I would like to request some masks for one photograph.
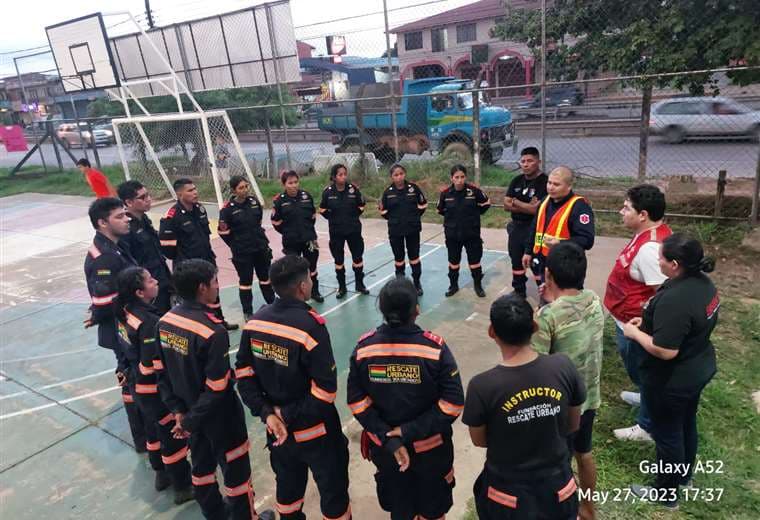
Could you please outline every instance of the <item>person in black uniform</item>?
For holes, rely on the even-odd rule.
[[[209,225],[208,215],[203,205],[198,202],[198,191],[192,180],[187,178],[181,178],[174,181],[173,186],[178,199],[176,204],[171,207],[160,221],[159,236],[161,247],[166,257],[173,260],[173,266],[187,259],[202,259],[216,265],[216,256],[212,248],[210,240],[211,231]],[[208,305],[220,319],[227,330],[236,330],[239,325],[228,323],[224,318],[220,301],[218,299]]]
[[[401,164],[395,164],[389,169],[392,183],[383,193],[379,206],[380,213],[388,222],[388,228],[389,238],[394,257],[396,272],[396,276],[405,276],[405,251],[408,255],[415,287],[419,296],[424,295],[420,280],[422,271],[420,252],[421,217],[427,207],[427,201],[423,192],[417,185],[406,181],[406,169]]]
[[[128,384],[137,405],[145,420],[146,445],[151,466],[155,472],[155,489],[160,492],[172,485],[174,489],[174,503],[178,505],[193,499],[191,483],[190,466],[187,460],[187,440],[175,439],[171,433],[174,423],[174,417],[160,399],[156,375],[162,368],[158,352],[157,325],[160,316],[158,311],[152,304],[160,290],[159,284],[144,267],[132,266],[121,271],[117,277],[119,292],[118,300],[119,310],[118,332],[121,344],[129,361]]]
[[[308,192],[299,189],[299,175],[293,170],[281,173],[281,181],[285,190],[274,198],[271,220],[275,230],[282,234],[283,254],[302,256],[308,261],[312,283],[311,299],[321,304],[325,300],[320,293],[319,288],[317,265],[319,250],[315,227],[316,211],[312,197]]]
[[[272,303],[275,297],[269,278],[269,271],[272,255],[268,239],[262,225],[263,207],[256,197],[250,194],[250,184],[244,177],[235,175],[230,180],[230,186],[234,194],[220,211],[218,233],[232,251],[232,262],[239,276],[239,295],[246,322],[253,313],[253,275],[255,270],[261,292],[267,303]]]
[[[96,232],[84,263],[84,269],[88,291],[92,302],[84,322],[85,328],[98,326],[98,345],[114,351],[117,363],[116,373],[117,381],[121,387],[122,397],[136,451],[143,454],[146,450],[146,437],[143,417],[136,405],[127,385],[126,375],[129,365],[118,339],[116,318],[117,278],[120,271],[137,264],[119,239],[129,234],[129,218],[120,199],[107,197],[97,199],[91,204],[88,212],[90,220]]]
[[[366,203],[358,187],[348,181],[348,170],[343,164],[337,164],[332,167],[330,174],[331,184],[323,190],[319,213],[328,220],[330,237],[329,244],[330,250],[335,262],[335,267],[339,288],[336,296],[339,300],[347,294],[346,281],[346,272],[344,264],[344,247],[347,242],[352,257],[352,265],[355,276],[355,290],[362,294],[370,294],[363,282],[364,277],[363,264],[364,243],[361,232],[362,226],[359,218],[364,210]]]
[[[466,182],[467,172],[465,167],[461,164],[452,166],[450,173],[452,184],[441,192],[437,207],[438,213],[444,216],[444,227],[449,266],[448,276],[451,283],[445,295],[449,298],[459,290],[458,279],[463,246],[466,250],[468,262],[473,280],[475,293],[480,297],[486,297],[482,285],[483,271],[480,263],[483,255],[483,242],[480,235],[480,216],[488,210],[491,204],[487,195],[478,187]]]
[[[502,363],[472,378],[468,386],[462,422],[468,426],[473,445],[487,449],[485,467],[473,486],[478,517],[482,520],[575,520],[578,512],[577,485],[572,472],[567,436],[579,429],[581,406],[587,397],[584,383],[573,362],[565,354],[542,355],[531,349],[531,337],[536,329],[531,305],[520,295],[514,293],[499,297],[491,306],[488,334],[501,349]]]
[[[206,260],[190,259],[179,263],[174,269],[173,284],[182,302],[160,318],[158,325],[162,370],[158,383],[162,399],[174,416],[175,424],[171,431],[176,438],[189,438],[192,463],[192,482],[195,496],[205,518],[212,520],[274,519],[274,512],[268,511],[256,516],[249,458],[249,443],[243,408],[234,387],[228,353],[230,347],[228,334],[220,319],[208,309],[208,304],[217,301],[219,289],[216,266]],[[216,481],[216,467],[221,466],[229,509],[227,512]]]
[[[147,269],[158,282],[159,286],[159,291],[153,305],[162,315],[171,308],[171,274],[162,251],[158,235],[147,213],[151,209],[152,203],[151,196],[147,189],[139,182],[134,180],[129,180],[119,185],[117,189],[118,195],[123,202],[130,217],[130,233],[121,239],[128,247],[131,254],[138,264]]]
[[[547,177],[541,170],[541,165],[538,148],[533,147],[526,147],[521,152],[520,163],[521,173],[512,180],[506,192],[504,199],[504,210],[511,212],[511,221],[507,224],[508,240],[508,251],[512,266],[512,286],[515,292],[526,297],[527,272],[522,263],[525,247],[525,243],[531,232],[531,224],[538,209],[539,204],[547,195],[546,185]],[[540,280],[536,278],[537,285]]]
[[[661,245],[659,262],[661,270],[668,278],[644,307],[642,317],[634,317],[622,327],[625,336],[636,342],[645,351],[644,358],[640,360],[641,398],[646,404],[651,420],[651,435],[655,442],[658,467],[686,467],[686,474],[675,472],[659,472],[651,486],[632,485],[631,490],[637,496],[673,509],[678,507],[679,486],[689,486],[693,474],[698,446],[697,413],[701,393],[717,372],[715,349],[710,338],[719,318],[720,300],[718,291],[707,274],[715,269],[715,260],[705,256],[702,246],[697,240],[678,233],[665,238]]]
[[[464,397],[459,373],[454,357],[443,339],[414,325],[419,312],[416,289],[407,278],[396,278],[386,284],[379,294],[379,307],[386,323],[362,336],[351,356],[347,390],[347,401],[354,416],[364,428],[361,445],[363,457],[370,459],[377,467],[376,480],[379,503],[384,510],[390,512],[392,520],[409,520],[423,518],[442,518],[452,505],[452,492],[454,485],[452,430],[451,425],[462,412]]]
[[[531,269],[538,283],[542,284],[545,270],[545,260],[551,247],[563,240],[571,240],[587,251],[593,247],[595,236],[595,226],[593,210],[586,199],[575,194],[572,189],[574,178],[573,172],[568,167],[560,166],[551,171],[547,181],[547,196],[539,205],[531,225],[531,230],[525,239],[522,263],[524,269]]]
[[[282,519],[302,520],[306,518],[302,510],[309,469],[319,489],[321,510],[324,518],[346,520],[352,518],[348,492],[348,441],[342,432],[340,419],[334,403],[337,391],[336,368],[325,320],[305,303],[311,292],[308,261],[298,256],[287,255],[272,264],[270,277],[278,297],[275,302],[260,309],[244,327],[238,352],[235,371],[241,397],[254,415],[267,425],[271,465],[276,477],[276,507]]]

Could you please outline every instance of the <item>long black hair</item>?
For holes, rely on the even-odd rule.
[[[662,254],[665,259],[669,261],[676,261],[684,270],[685,276],[693,276],[702,272],[709,273],[713,271],[715,267],[715,260],[711,257],[705,257],[703,247],[699,241],[684,234],[680,233],[675,233],[665,239],[662,245]]]
[[[131,266],[119,272],[117,279],[118,293],[116,311],[118,319],[124,320],[124,312],[126,307],[137,302],[140,298],[136,295],[136,291],[144,288],[145,282],[145,276],[148,272],[143,267],[135,266]]]
[[[409,279],[402,277],[397,277],[388,282],[381,290],[378,298],[380,310],[387,324],[391,327],[399,327],[412,324],[416,316],[416,310],[418,299],[417,292],[414,285]]]
[[[330,171],[330,181],[334,183],[338,172],[341,168],[345,169],[347,174],[348,174],[348,169],[344,164],[340,163],[333,165]]]

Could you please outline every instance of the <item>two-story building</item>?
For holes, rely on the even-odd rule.
[[[494,97],[509,97],[529,94],[528,88],[514,88],[533,83],[535,79],[535,62],[527,46],[523,43],[504,41],[491,36],[491,29],[503,20],[508,11],[503,0],[481,0],[476,2],[394,28],[390,31],[397,35],[400,76],[402,80],[442,76],[455,76],[461,78],[476,79],[479,75],[493,87],[504,87],[494,92]],[[516,9],[540,9],[540,0],[509,0],[510,7]]]

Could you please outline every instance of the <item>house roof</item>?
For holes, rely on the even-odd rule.
[[[481,0],[476,2],[453,9],[391,29],[390,33],[402,33],[430,28],[480,20],[502,16],[506,16],[506,9],[503,0]],[[540,3],[536,0],[509,0],[510,6],[517,9],[522,9],[540,8]]]

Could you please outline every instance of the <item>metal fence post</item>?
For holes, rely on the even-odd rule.
[[[277,88],[282,125],[284,136],[286,155],[287,166],[290,171],[292,168],[290,147],[289,145],[288,130],[284,106],[279,71],[279,54],[275,40],[273,24],[273,19],[270,6],[268,4],[265,8],[268,24],[269,36],[273,59],[273,66]]]
[[[541,159],[546,168],[548,165],[548,160],[546,156],[546,74],[546,0],[541,0],[541,88],[541,122],[540,127],[541,149]]]
[[[480,112],[479,91],[472,92],[473,110],[473,118],[472,122],[473,126],[473,154],[474,168],[475,184],[480,187],[481,177],[481,163],[480,159],[481,155],[480,150],[480,123],[479,118]]]
[[[394,76],[393,74],[391,48],[390,43],[388,13],[387,4],[387,0],[383,0],[383,7],[386,43],[386,50],[388,66],[391,107],[391,114],[392,128],[394,140],[394,152],[395,162],[398,162],[399,158],[399,150],[397,125],[396,102],[393,80]]]
[[[760,146],[758,146],[758,159],[756,165],[755,178],[752,201],[750,220],[750,224],[754,226],[758,225],[758,221],[760,217],[758,214],[760,210]]]
[[[97,150],[97,144],[95,138],[93,129],[92,125],[88,120],[87,125],[88,133],[89,133],[94,157],[96,164],[97,170],[102,170],[99,154]]]

